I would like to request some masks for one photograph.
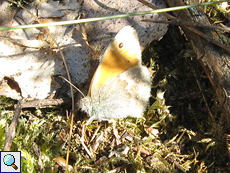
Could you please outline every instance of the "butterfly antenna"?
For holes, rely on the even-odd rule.
[[[84,98],[85,96],[82,92],[82,91],[72,84],[72,83],[62,76],[58,76],[61,78],[71,85],[71,87],[72,85],[74,89],[75,88]]]

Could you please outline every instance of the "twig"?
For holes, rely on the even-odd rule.
[[[64,104],[66,105],[70,105],[71,101],[70,103],[70,99],[44,99],[40,100],[34,100],[21,103],[21,107],[24,108],[45,108],[51,106],[56,106]],[[18,105],[14,105],[14,108],[18,107],[16,106]]]
[[[201,32],[189,26],[207,27],[212,28],[214,28],[214,26],[209,25],[205,25],[205,26],[201,24],[194,24],[187,22],[185,24],[181,22],[183,21],[178,22],[170,21],[172,22],[168,21],[165,21],[165,23],[169,23],[177,25],[184,26],[191,31],[200,36],[204,38],[214,44],[227,51],[230,52],[230,48],[212,38]],[[145,21],[150,22],[154,22],[156,21],[146,20],[142,20]],[[219,27],[215,29],[219,29],[222,27]],[[223,27],[222,30],[224,30]]]
[[[18,122],[19,116],[21,112],[22,107],[21,104],[21,100],[19,100],[17,106],[15,110],[14,116],[12,120],[9,128],[6,134],[6,138],[5,143],[3,150],[6,151],[10,151],[10,148],[15,134],[15,130]]]
[[[174,21],[158,20],[145,19],[141,21],[149,22],[160,23],[169,24],[183,26],[194,26],[204,28],[209,28],[219,30],[223,32],[228,32],[229,34],[230,30],[230,27],[223,26],[223,27],[211,25],[197,23],[184,21]]]
[[[185,26],[186,28],[200,36],[206,39],[212,43],[216,45],[229,52],[230,52],[230,48],[226,46],[221,43],[217,42],[215,39],[211,38],[199,31],[191,27],[187,26]],[[180,22],[181,24],[181,21],[177,18],[167,13],[161,13],[169,19],[175,21],[179,23]],[[153,4],[149,3],[144,0],[137,0],[140,2],[155,10],[159,9],[157,8],[156,8]]]
[[[157,10],[159,9],[152,4],[144,0],[138,0],[138,1],[151,8],[155,10]],[[177,18],[167,13],[160,13],[169,19],[173,20],[177,20]]]
[[[61,78],[71,85],[73,88],[74,86],[74,90],[75,88],[84,98],[85,96],[82,91],[72,84],[72,83],[62,76],[58,76]]]
[[[199,89],[203,98],[203,100],[205,104],[207,110],[211,118],[213,124],[214,122],[215,124],[215,119],[209,107],[205,96],[203,92],[203,89],[198,79],[198,77],[195,71],[195,70],[194,66],[190,63],[190,65],[192,69],[193,74],[197,83]],[[213,126],[213,129],[214,127],[216,132],[216,126]]]
[[[187,26],[186,28],[193,32],[209,41],[214,44],[227,51],[228,52],[230,52],[230,48],[229,47],[224,45],[225,44],[220,43],[214,39],[197,30],[191,27],[189,27]]]

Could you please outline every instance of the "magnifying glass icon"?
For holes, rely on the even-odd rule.
[[[13,155],[9,154],[8,154],[4,156],[3,160],[4,164],[8,166],[12,166],[16,171],[18,168],[15,164],[15,159]]]

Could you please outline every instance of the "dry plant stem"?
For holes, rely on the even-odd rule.
[[[217,42],[216,40],[211,38],[199,31],[191,27],[185,25],[186,28],[200,36],[206,39],[212,43],[216,45],[229,52],[230,52],[230,48],[226,46],[221,43]],[[168,19],[178,22],[182,23],[181,22],[181,21],[175,17],[167,13],[162,13],[162,15],[165,15]],[[159,9],[157,8],[153,5],[149,3],[144,0],[137,0],[140,2],[155,10]]]
[[[186,172],[182,166],[172,157],[174,156],[168,155],[167,154],[166,158],[170,163],[174,164],[174,165],[176,168],[184,173],[186,173]],[[180,145],[179,144],[181,140],[181,139],[185,133],[185,130],[178,138],[177,137],[176,144]],[[176,146],[171,144],[174,144],[171,142],[175,140],[171,139],[167,144],[167,145],[172,145],[171,147],[171,148],[175,148],[173,147]],[[163,148],[164,148],[167,153],[170,153],[169,149],[167,148],[162,144],[161,144]]]
[[[70,100],[68,98],[67,100],[63,99],[44,99],[40,100],[37,100],[29,101],[21,103],[22,108],[45,108],[51,106],[65,105],[69,105],[70,104]],[[16,106],[18,105],[14,105],[14,108],[18,107]]]
[[[97,138],[95,142],[92,146],[92,149],[95,153],[102,142],[103,144],[103,142],[105,139],[104,138],[104,134],[106,133],[102,132],[98,138]]]
[[[98,126],[95,132],[90,140],[91,143],[95,138],[97,134],[101,127],[102,126]]]
[[[67,139],[68,141],[67,151],[66,158],[66,164],[65,162],[66,166],[65,173],[69,172],[68,171],[68,167],[69,155],[70,151],[69,147],[70,149],[70,144],[72,133],[73,127],[74,115],[74,111],[72,111],[71,114],[71,121],[69,135],[69,139]]]
[[[62,76],[58,76],[61,78],[71,85],[74,89],[76,89],[84,98],[85,96],[82,91],[72,84],[72,83]]]
[[[203,89],[198,79],[198,77],[196,73],[195,69],[191,62],[190,61],[190,65],[192,69],[193,74],[197,83],[199,89],[202,95],[205,105],[210,116],[213,124],[215,124],[215,120],[213,114],[212,114],[207,102],[207,100],[204,94]],[[213,131],[217,131],[216,126],[214,126],[212,127],[216,129]]]
[[[169,24],[183,26],[192,26],[206,28],[214,29],[224,32],[230,33],[230,27],[223,26],[223,27],[211,25],[197,23],[184,21],[173,21],[157,20],[146,19],[141,21],[149,22],[160,23]]]
[[[84,142],[84,138],[86,133],[85,134],[86,130],[86,126],[88,125],[88,121],[84,126],[83,124],[82,132],[82,136],[80,140],[82,145],[87,153],[90,157],[91,158],[92,158],[93,160],[94,156],[91,152],[87,147]]]
[[[221,43],[218,42],[214,39],[210,37],[195,29],[191,27],[187,26],[186,27],[186,28],[193,32],[209,41],[214,44],[225,50],[230,53],[230,48]]]
[[[39,46],[29,46],[25,45],[14,39],[6,36],[0,36],[0,39],[4,39],[9,41],[12,42],[12,43],[20,46],[23,47],[31,48],[38,49],[43,48]]]
[[[69,71],[67,65],[65,58],[62,51],[61,50],[59,45],[56,41],[51,33],[50,34],[49,31],[45,28],[43,29],[45,29],[47,33],[49,33],[50,37],[52,40],[56,45],[57,46],[63,60],[64,65],[67,73],[68,79],[70,82],[71,83],[71,79]],[[70,143],[72,132],[74,116],[74,113],[72,113],[70,128],[69,137],[68,141],[69,141],[67,148],[66,164],[68,168],[69,153]],[[28,12],[32,16],[40,23],[41,23],[39,19],[28,10],[19,3],[15,2],[16,1],[8,0],[11,2],[16,4]],[[72,85],[70,85],[71,94],[72,98],[72,112],[74,112],[74,102],[73,89]],[[67,169],[64,171],[67,173]]]
[[[186,173],[186,172],[182,166],[176,161],[175,160],[173,157],[169,156],[168,155],[166,159],[171,163],[174,164],[174,165],[176,168],[184,173]]]
[[[116,144],[119,145],[121,144],[120,137],[118,133],[118,130],[116,128],[116,120],[112,120],[112,123],[114,135],[116,139]]]
[[[138,1],[151,8],[155,10],[159,9],[153,5],[154,4],[149,3],[144,0],[138,0]],[[174,21],[179,20],[177,18],[167,13],[160,13],[169,19],[174,20]]]
[[[83,125],[82,132],[82,136],[80,140],[81,140],[82,146],[83,146],[87,153],[90,157],[90,158],[94,159],[95,157],[93,153],[88,149],[84,142],[85,140],[84,139],[86,132],[86,128],[94,119],[94,117],[90,117],[87,121],[85,125]]]
[[[3,150],[4,151],[10,151],[10,149],[12,142],[13,139],[15,134],[15,130],[18,122],[19,116],[21,112],[22,107],[21,104],[21,102],[23,101],[19,100],[17,106],[15,110],[14,116],[12,120],[9,128],[6,134],[6,138],[5,143]]]

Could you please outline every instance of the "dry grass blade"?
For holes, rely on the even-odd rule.
[[[21,102],[23,101],[19,100],[21,101],[18,101],[17,107],[16,107],[13,119],[12,119],[9,129],[7,131],[5,143],[3,150],[4,151],[10,151],[10,149],[13,139],[15,135],[15,131],[17,126],[18,120],[22,109]]]

